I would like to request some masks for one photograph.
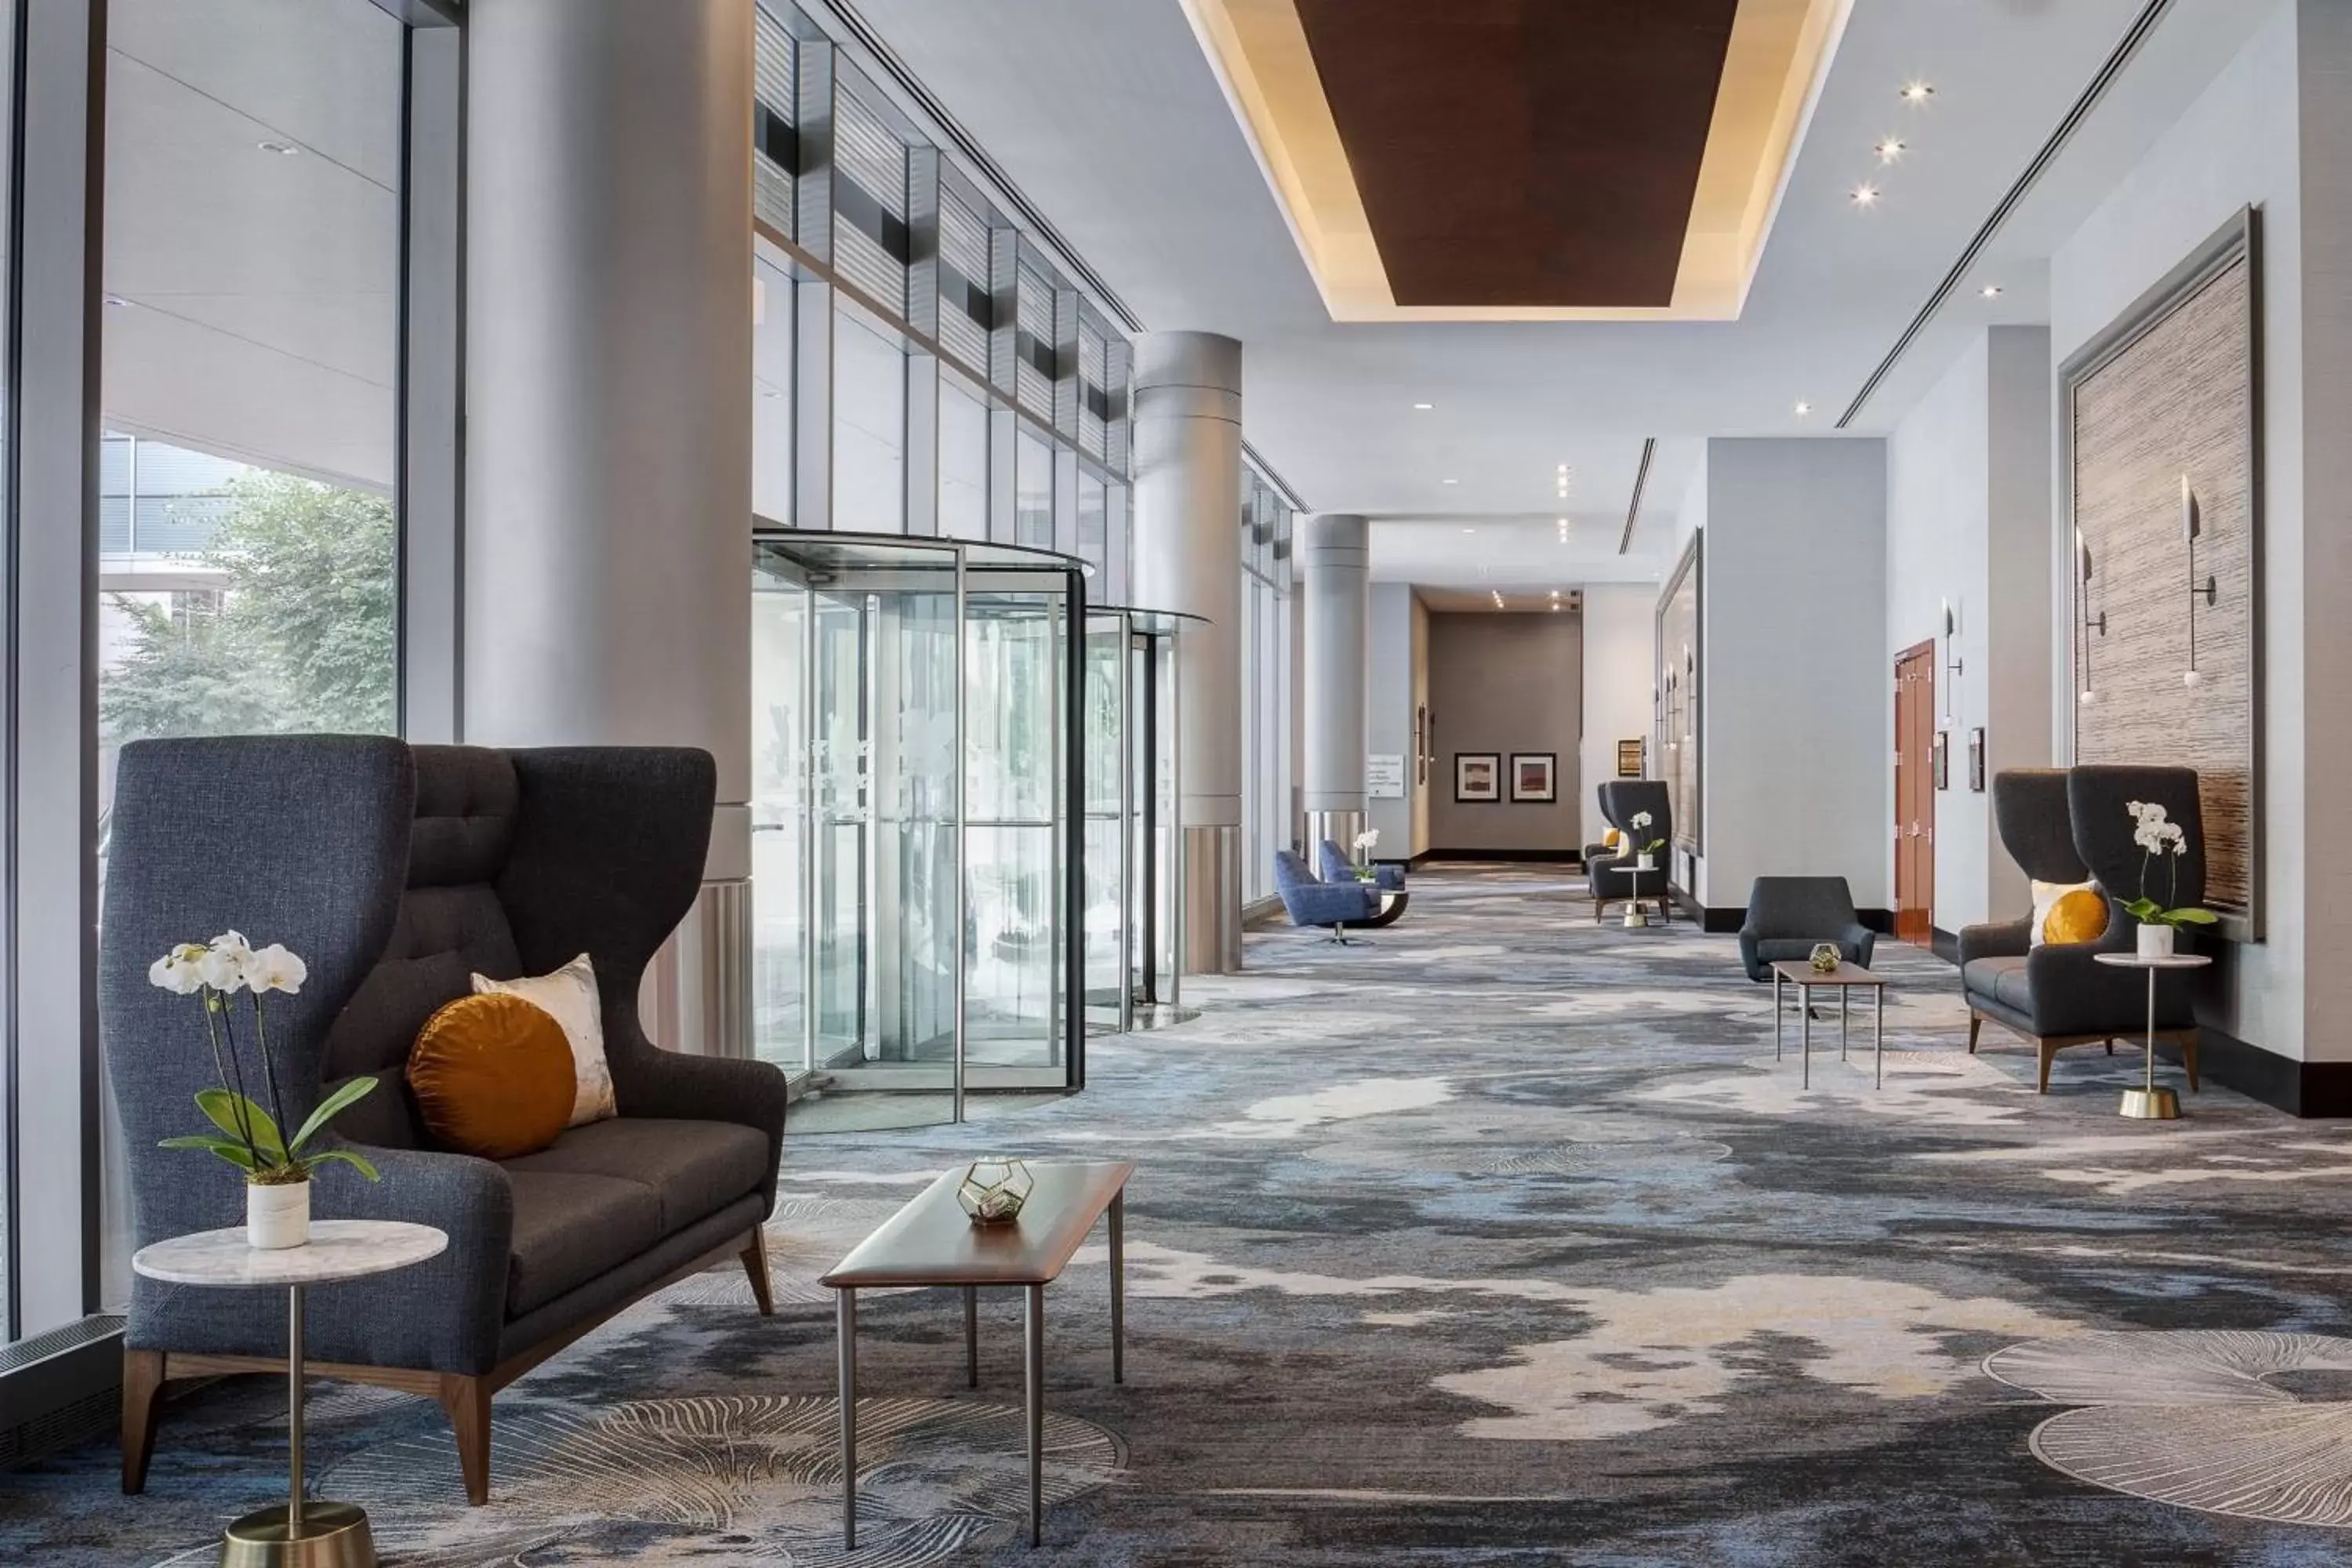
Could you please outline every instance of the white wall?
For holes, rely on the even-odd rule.
[[[1888,439],[1887,617],[1881,672],[1891,681],[1895,654],[1926,640],[1939,644],[1936,716],[1949,736],[1948,788],[1936,795],[1934,924],[1946,931],[2023,912],[2027,880],[2000,847],[1991,818],[1990,795],[1969,789],[1966,749],[1970,730],[1984,727],[1989,747],[1987,772],[2045,763],[2049,756],[2050,392],[2048,332],[2034,327],[1998,327],[1974,337]],[[1959,624],[1948,647],[1942,643],[1943,608],[1949,602]],[[1881,822],[1892,823],[1892,769],[1887,767]],[[1887,884],[1892,898],[1892,841],[1884,841]]]
[[[2342,550],[2352,486],[2340,472],[2346,431],[2345,223],[2352,214],[2336,181],[2328,192],[2325,265],[2306,269],[2305,200],[2322,197],[2302,179],[2306,159],[2318,154],[2339,168],[2352,148],[2341,132],[2338,82],[2308,79],[2312,68],[2345,64],[2343,6],[2332,0],[2274,0],[2275,14],[2051,258],[2053,371],[2248,203],[2262,207],[2263,232],[2263,641],[2265,772],[2262,793],[2268,941],[2236,952],[2223,1029],[2287,1058],[2352,1059],[2352,1031],[2341,1027],[2352,973],[2306,976],[2305,929],[2346,912],[2340,875],[2317,890],[2306,882],[2306,860],[2343,867],[2344,846],[2321,846],[2315,832],[2336,832],[2306,813],[2306,779],[2347,777],[2344,721],[2306,703],[2306,691],[2347,691],[2346,640],[2352,633]],[[2305,389],[2322,391],[2332,419],[2317,461],[2326,466],[2327,507],[2306,510]],[[2064,626],[2054,626],[2052,676],[2053,742],[2063,755],[2063,724],[2071,709]],[[2300,104],[2313,84],[2309,130],[2326,140],[2306,149]],[[2306,359],[2305,331],[2325,326],[2324,358]],[[2299,32],[2313,26],[2314,59],[2300,58]],[[2053,541],[2051,572],[2065,570],[2063,541]],[[2306,643],[2307,626],[2326,639],[2322,658]],[[2053,620],[2067,613],[2063,595],[2053,595]]]
[[[1710,908],[1742,907],[1757,875],[1844,875],[1861,909],[1889,904],[1887,763],[1892,745],[1889,671],[1882,666],[1886,623],[1886,450],[1883,439],[1745,438],[1710,440],[1706,473],[1702,711],[1705,830],[1696,895]]]
[[[1598,810],[1598,784],[1616,776],[1617,742],[1629,739],[1651,741],[1657,585],[1650,584],[1588,585],[1583,591],[1583,724],[1580,752],[1581,842],[1599,843],[1606,826]]]
[[[1381,858],[1403,859],[1419,851],[1413,829],[1415,783],[1412,756],[1412,732],[1415,701],[1413,675],[1415,597],[1410,584],[1375,583],[1370,589],[1367,742],[1369,753],[1399,755],[1405,759],[1406,797],[1367,799],[1367,826],[1381,834],[1376,855]]]

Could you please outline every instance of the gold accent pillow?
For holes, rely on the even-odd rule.
[[[2034,912],[2032,923],[2031,945],[2079,943],[2095,941],[2105,933],[2109,917],[2108,901],[2095,883],[2056,884],[2036,881],[2032,883]]]
[[[1601,840],[1603,847],[1613,853],[1619,850],[1622,846],[1622,836],[1620,830],[1614,827],[1606,828]]]
[[[414,1042],[407,1064],[407,1079],[426,1127],[437,1142],[451,1150],[492,1160],[511,1159],[546,1147],[563,1132],[572,1110],[575,1085],[572,1052],[560,1024],[550,1013],[517,995],[493,994],[468,995],[446,1005],[430,1017]]]

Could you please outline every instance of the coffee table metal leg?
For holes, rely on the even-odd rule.
[[[1801,1069],[1801,1087],[1810,1089],[1810,1049],[1811,1016],[1811,986],[1800,983],[1798,986],[1799,994],[1799,1005],[1801,1012],[1801,1031],[1802,1062]]]
[[[1775,1011],[1775,1033],[1776,1062],[1782,1058],[1785,1032],[1783,1004],[1784,979],[1776,969],[1773,977],[1773,996]]]
[[[1842,1062],[1847,1058],[1849,1034],[1849,1001],[1852,990],[1851,985],[1842,985],[1838,988],[1841,998],[1840,1022],[1841,1026],[1840,1053]]]
[[[1041,1543],[1044,1362],[1045,1332],[1045,1286],[1034,1284],[1026,1288],[1025,1340],[1025,1419],[1029,1468],[1028,1518],[1032,1547]]]
[[[843,1535],[845,1551],[856,1547],[855,1518],[856,1482],[856,1300],[854,1289],[841,1289],[837,1294],[837,1321],[840,1442],[844,1479]]]
[[[1112,1196],[1108,1212],[1110,1270],[1110,1311],[1113,1384],[1123,1384],[1124,1292],[1123,1191]]]
[[[979,1385],[979,1360],[977,1345],[977,1289],[972,1286],[964,1286],[962,1290],[967,1352],[968,1386],[976,1389]]]

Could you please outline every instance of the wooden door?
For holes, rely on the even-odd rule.
[[[1906,650],[1896,658],[1895,668],[1895,934],[1904,942],[1925,946],[1932,942],[1935,868],[1935,782],[1932,772],[1935,734],[1935,646],[1931,639]]]

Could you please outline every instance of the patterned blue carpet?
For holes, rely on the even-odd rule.
[[[2126,1123],[2113,1112],[2137,1058],[2064,1052],[2046,1099],[2032,1093],[2031,1055],[1995,1030],[1972,1060],[1953,971],[1918,951],[1881,949],[1892,982],[1885,1087],[1874,1087],[1866,1025],[1842,1065],[1834,1017],[1816,1025],[1811,1089],[1773,1049],[1770,993],[1741,976],[1730,938],[1595,924],[1576,883],[1554,873],[1460,869],[1417,876],[1410,913],[1370,948],[1334,949],[1286,929],[1252,936],[1247,974],[1192,985],[1198,1022],[1094,1044],[1086,1095],[947,1128],[787,1141],[784,1205],[772,1225],[780,1314],[758,1320],[739,1273],[703,1275],[635,1310],[499,1397],[492,1505],[467,1510],[438,1411],[389,1393],[324,1385],[311,1417],[315,1489],[369,1507],[387,1561],[460,1568],[612,1563],[1283,1564],[2335,1564],[2352,1559],[2352,1259],[2340,1240],[2352,1184],[2352,1128],[2294,1121],[2210,1086],[2175,1125]],[[838,1552],[831,1307],[813,1279],[938,1170],[999,1148],[1033,1157],[1131,1157],[1128,1384],[1109,1384],[1105,1255],[1099,1237],[1049,1296],[1049,1507],[1042,1552],[1022,1540],[1018,1304],[983,1300],[983,1388],[966,1394],[954,1298],[910,1291],[865,1303],[861,1550]],[[249,1379],[201,1391],[168,1409],[147,1496],[119,1497],[108,1444],[0,1478],[0,1560],[66,1564],[205,1562],[222,1520],[272,1500],[286,1435],[274,1385]]]

